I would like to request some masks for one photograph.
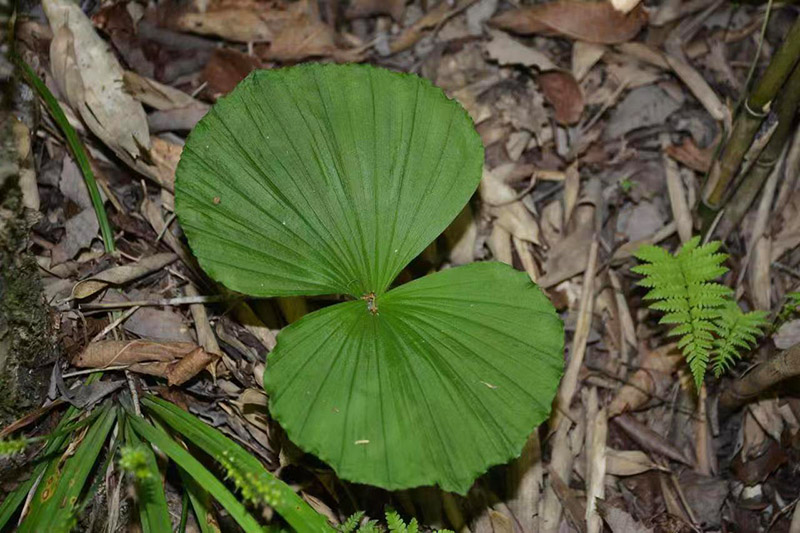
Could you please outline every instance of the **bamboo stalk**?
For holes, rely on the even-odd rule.
[[[731,134],[719,158],[715,160],[703,189],[701,214],[707,227],[717,211],[721,208],[727,191],[734,177],[763,120],[769,111],[771,103],[800,58],[800,17],[798,17],[787,34],[781,46],[773,57],[764,73],[745,102],[744,108],[735,121]]]
[[[776,114],[779,122],[769,141],[762,151],[755,163],[750,169],[730,200],[726,203],[725,210],[717,229],[717,233],[724,241],[729,234],[741,221],[778,161],[785,145],[794,130],[795,117],[800,101],[800,65],[797,65],[782,90],[776,104]]]

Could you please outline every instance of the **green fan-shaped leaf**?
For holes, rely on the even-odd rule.
[[[264,385],[270,395],[270,409],[294,442],[332,465],[342,478],[392,489],[437,484],[446,490],[465,493],[478,475],[494,464],[502,463],[518,455],[532,429],[546,418],[563,368],[563,329],[552,305],[526,275],[499,263],[479,263],[443,271],[411,282],[375,298],[376,314],[364,300],[341,303],[311,314],[283,330],[269,359]]]
[[[270,410],[296,444],[331,464],[342,478],[394,489],[433,484],[462,493],[490,466],[517,456],[532,429],[546,417],[562,371],[563,328],[552,306],[526,275],[501,264],[481,264],[444,271],[385,292],[399,272],[445,228],[473,194],[480,180],[483,160],[482,143],[465,111],[428,82],[417,77],[361,65],[306,65],[253,73],[228,96],[220,100],[189,136],[177,171],[175,208],[193,251],[206,271],[231,289],[257,296],[345,293],[357,298],[310,314],[283,330],[269,359],[264,384],[270,395]]]
[[[406,264],[423,250],[457,215],[476,188],[481,176],[484,149],[467,113],[440,90],[421,78],[363,65],[330,65],[308,64],[284,69],[255,71],[228,96],[221,99],[193,130],[187,141],[176,173],[176,209],[182,226],[201,265],[215,279],[234,290],[256,296],[344,293],[360,296],[369,292],[382,293]]]

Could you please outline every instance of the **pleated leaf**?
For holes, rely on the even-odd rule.
[[[362,65],[309,65],[251,73],[229,96],[220,100],[189,136],[176,176],[176,210],[195,255],[209,275],[232,289],[255,296],[348,293],[356,299],[312,313],[282,331],[268,361],[264,385],[270,395],[270,410],[296,444],[331,464],[342,478],[393,489],[436,484],[464,494],[479,474],[518,455],[529,434],[546,417],[562,371],[563,328],[551,304],[525,274],[498,264],[481,264],[444,271],[386,292],[398,273],[450,224],[477,188],[482,171],[483,147],[465,110],[424,79]]]
[[[201,265],[212,277],[234,290],[256,296],[346,293],[358,296],[369,292],[382,293],[405,265],[423,250],[453,220],[475,190],[480,179],[483,159],[482,143],[465,111],[436,87],[418,77],[363,65],[330,65],[309,64],[283,69],[254,72],[226,97],[220,100],[189,135],[176,175],[176,207],[179,220]]]
[[[518,455],[531,431],[546,418],[563,368],[563,329],[551,303],[526,275],[500,263],[478,263],[436,273],[396,288],[376,300],[377,313],[372,313],[365,301],[344,302],[311,314],[280,332],[275,350],[269,355],[265,386],[270,395],[270,410],[294,442],[332,465],[343,479],[394,489],[436,484],[446,490],[465,494],[476,477],[493,464],[503,463]]]

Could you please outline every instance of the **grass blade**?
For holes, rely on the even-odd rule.
[[[88,157],[75,129],[70,124],[56,99],[44,83],[33,70],[19,55],[15,50],[9,50],[9,57],[18,66],[29,85],[36,91],[43,101],[54,120],[62,131],[73,155],[82,173],[99,223],[101,234],[106,252],[111,253],[115,251],[115,246],[113,234]]]
[[[19,533],[38,532],[58,533],[70,531],[75,519],[74,512],[75,506],[87,480],[96,463],[108,435],[116,420],[115,410],[103,406],[101,413],[87,430],[72,456],[51,461],[32,501],[30,511],[19,528]]]
[[[130,421],[126,419],[126,437],[128,445],[133,447],[135,451],[143,453],[141,469],[134,474],[141,526],[144,533],[158,533],[172,531],[172,526],[169,511],[160,473],[157,464],[155,455],[151,447],[142,442],[130,425]]]
[[[211,507],[211,498],[208,492],[202,487],[197,482],[192,476],[183,469],[179,468],[179,473],[184,486],[189,496],[192,508],[193,508],[201,533],[220,533],[220,529]]]
[[[144,406],[177,432],[223,464],[239,487],[246,499],[253,501],[257,500],[272,506],[297,532],[329,532],[334,531],[324,517],[316,512],[286,484],[268,472],[256,458],[240,446],[203,422],[170,403],[152,396],[146,396],[141,401]]]
[[[250,514],[242,503],[229,491],[225,485],[210,472],[196,459],[166,433],[138,417],[129,417],[129,422],[133,429],[140,437],[156,446],[179,466],[185,470],[225,508],[246,533],[261,533],[262,529],[257,520]]]

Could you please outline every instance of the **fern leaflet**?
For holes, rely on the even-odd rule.
[[[752,311],[745,314],[735,302],[728,302],[720,311],[720,317],[718,321],[719,335],[714,344],[716,352],[714,356],[714,373],[717,378],[726,370],[730,368],[740,357],[739,350],[750,350],[757,342],[757,337],[762,335],[762,328],[768,327],[767,313],[763,311]]]

